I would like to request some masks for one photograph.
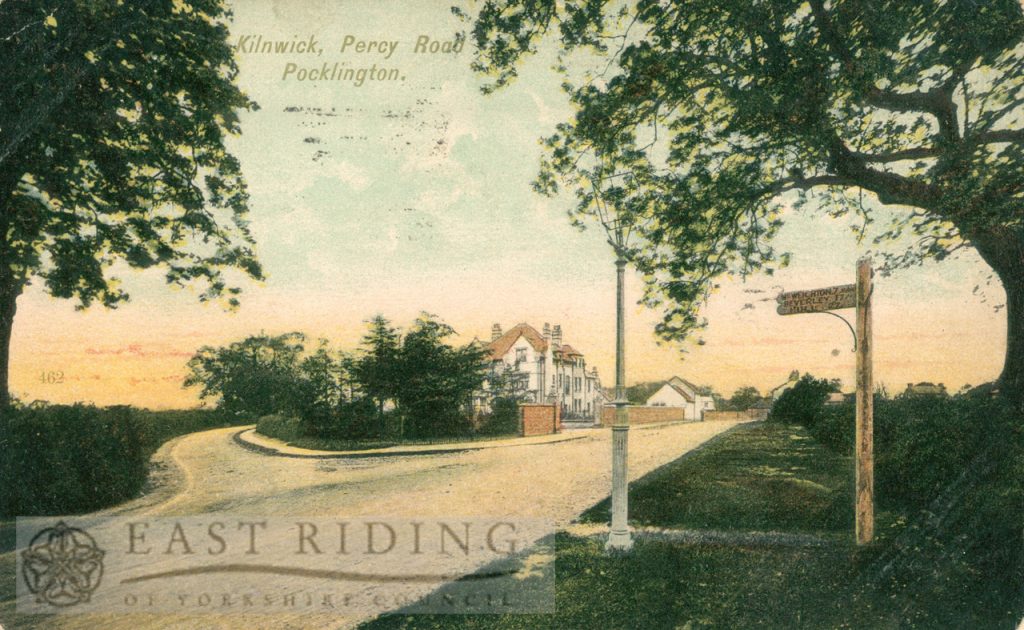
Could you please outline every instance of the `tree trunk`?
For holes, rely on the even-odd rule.
[[[16,311],[16,300],[22,289],[19,283],[9,280],[0,284],[0,411],[10,405],[11,401],[9,382],[10,348],[14,319]]]
[[[992,268],[1002,283],[1006,296],[1006,310],[1007,324],[1006,351],[1003,368],[998,383],[1001,394],[1020,407],[1024,402],[1024,230],[1010,228],[988,231],[979,235],[971,235],[970,239],[981,256]]]

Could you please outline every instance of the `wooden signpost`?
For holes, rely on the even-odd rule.
[[[856,489],[855,508],[855,535],[857,544],[872,543],[874,530],[873,471],[873,397],[871,308],[872,286],[872,267],[869,259],[861,259],[857,265],[856,284],[842,285],[813,290],[782,293],[778,297],[778,314],[785,315],[812,313],[829,313],[835,309],[856,308],[855,338],[856,354],[856,405],[855,452],[856,456],[855,485]]]

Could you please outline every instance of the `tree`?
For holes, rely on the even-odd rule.
[[[9,349],[18,298],[35,278],[55,297],[76,299],[82,309],[96,302],[111,308],[129,299],[110,269],[117,263],[134,269],[162,268],[169,285],[198,284],[201,300],[223,299],[229,307],[237,306],[238,282],[228,269],[258,279],[263,275],[251,248],[253,241],[246,222],[248,196],[238,161],[225,150],[225,136],[240,133],[238,111],[256,107],[235,85],[237,67],[227,37],[230,14],[221,0],[183,0],[179,2],[115,2],[111,0],[28,0],[0,3],[0,145],[0,406],[9,403]]]
[[[626,397],[630,404],[635,405],[645,405],[648,398],[661,388],[666,383],[663,381],[656,381],[652,382],[644,382],[636,383],[626,389]]]
[[[304,352],[305,337],[301,333],[293,332],[275,336],[263,334],[252,336],[224,347],[203,346],[188,362],[189,373],[184,382],[185,387],[200,386],[200,398],[217,400],[218,407],[235,416],[246,415],[256,418],[275,413],[296,413],[305,396],[312,394],[320,395],[324,392],[313,392],[302,386],[303,381],[299,366]],[[314,374],[319,372],[323,362],[314,355],[308,366]]]
[[[487,373],[486,350],[476,343],[454,348],[445,340],[454,334],[454,330],[431,314],[422,313],[402,341],[401,357],[398,371],[401,383],[398,393],[398,401],[409,435],[416,437],[431,437],[457,435],[470,431],[469,416],[474,392],[480,391]]]
[[[398,364],[399,360],[400,338],[398,330],[384,317],[378,314],[368,322],[369,330],[362,340],[361,354],[354,361],[353,376],[359,384],[361,391],[375,401],[378,412],[378,420],[381,424],[381,431],[383,436],[384,407],[386,402],[397,398],[399,383]]]
[[[782,224],[782,209],[791,201],[799,212],[817,206],[834,216],[852,213],[864,224],[889,221],[876,240],[880,244],[906,233],[916,236],[914,246],[885,258],[889,271],[973,247],[1000,279],[1006,293],[1007,349],[1001,377],[1002,391],[1019,399],[1024,387],[1024,133],[1020,127],[1024,94],[1019,89],[1024,58],[1024,13],[1018,0],[967,1],[825,0],[690,0],[683,2],[576,0],[495,0],[482,5],[470,34],[476,45],[474,68],[495,78],[485,91],[499,88],[515,77],[518,64],[552,30],[560,37],[561,72],[577,113],[544,142],[548,149],[535,187],[551,195],[563,187],[575,189],[580,214],[592,212],[595,178],[620,193],[618,212],[632,214],[646,246],[631,253],[647,280],[646,304],[667,309],[658,333],[673,340],[687,336],[705,324],[698,313],[721,275],[772,271],[788,262],[788,253],[773,251],[770,240]],[[568,57],[588,51],[587,64],[571,65]]]
[[[798,424],[811,429],[820,417],[824,409],[830,393],[839,391],[838,382],[834,380],[818,379],[809,374],[804,374],[793,386],[784,392],[774,403],[770,412],[769,421],[791,424]]]
[[[728,402],[728,410],[743,411],[750,409],[763,399],[756,387],[746,386],[736,390]]]
[[[311,434],[321,436],[339,432],[342,428],[339,421],[342,407],[346,402],[345,389],[352,377],[348,370],[348,362],[345,354],[333,351],[326,340],[321,339],[315,352],[302,357],[297,366],[298,379],[295,390],[294,410],[300,417]]]

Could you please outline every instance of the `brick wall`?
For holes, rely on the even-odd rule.
[[[751,409],[744,411],[706,411],[704,417],[705,421],[714,421],[718,420],[725,421],[744,421],[763,420],[767,418],[769,409]]]
[[[558,432],[560,423],[559,411],[557,405],[537,404],[520,404],[520,435],[525,436],[552,434]]]
[[[650,406],[627,406],[629,425],[635,425],[674,422],[684,421],[684,409],[680,407]],[[601,414],[601,426],[610,426],[614,423],[615,406],[603,406]]]

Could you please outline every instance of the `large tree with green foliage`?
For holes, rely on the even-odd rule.
[[[184,382],[184,387],[200,387],[200,398],[215,400],[218,408],[236,416],[247,415],[255,419],[264,415],[279,413],[296,413],[301,403],[310,404],[310,396],[332,401],[329,387],[303,387],[303,376],[307,370],[313,375],[332,374],[332,370],[324,365],[330,363],[323,344],[316,354],[306,356],[305,335],[295,332],[273,336],[264,334],[254,335],[221,347],[205,346],[199,349],[187,363],[189,371]]]
[[[680,339],[703,325],[698,311],[720,275],[768,271],[786,263],[786,254],[772,250],[771,238],[781,226],[784,206],[792,201],[799,212],[816,206],[835,216],[853,213],[865,224],[883,221],[878,242],[912,234],[914,245],[887,257],[889,269],[944,257],[972,246],[997,274],[1006,292],[1007,348],[1001,379],[1004,391],[1018,397],[1024,389],[1024,95],[1024,13],[1018,0],[688,0],[684,1],[490,0],[478,11],[471,35],[477,47],[474,67],[496,79],[486,89],[498,88],[513,78],[523,57],[536,51],[545,36],[556,37],[575,115],[545,141],[548,149],[536,186],[546,193],[573,188],[583,215],[610,204],[646,242],[630,254],[648,279],[647,302],[667,308],[661,334]],[[571,56],[579,53],[594,69],[585,73]]]
[[[221,0],[136,1],[94,0],[17,0],[0,3],[0,204],[0,407],[8,402],[9,347],[18,298],[32,281],[39,278],[51,296],[76,299],[83,308],[98,302],[110,308],[128,299],[110,270],[117,263],[134,269],[161,267],[171,285],[199,284],[201,300],[224,298],[233,307],[239,288],[229,269],[258,279],[262,274],[251,249],[252,239],[246,224],[247,194],[238,161],[225,150],[225,137],[239,132],[238,112],[255,106],[235,85],[237,69],[228,37],[229,13]]]
[[[387,318],[379,314],[367,322],[370,329],[362,340],[360,353],[355,359],[353,365],[353,375],[362,392],[374,400],[378,411],[378,420],[383,424],[385,402],[397,399],[400,380],[398,370],[400,346],[400,334]]]
[[[487,374],[487,351],[478,342],[462,346],[453,346],[447,341],[456,331],[431,314],[423,313],[403,338],[397,373],[401,384],[397,391],[399,407],[405,424],[402,432],[414,437],[426,437],[458,435],[470,431],[469,419],[473,394],[480,391]]]

